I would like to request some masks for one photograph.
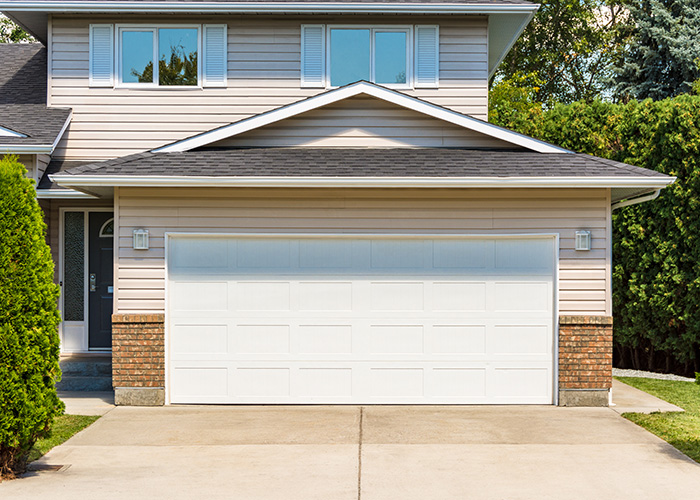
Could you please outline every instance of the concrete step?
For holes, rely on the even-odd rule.
[[[64,375],[61,381],[55,385],[58,391],[112,391],[112,381],[111,376],[107,377],[103,376],[68,376]]]
[[[102,376],[111,377],[112,371],[111,357],[67,357],[60,360],[60,366],[64,376]]]

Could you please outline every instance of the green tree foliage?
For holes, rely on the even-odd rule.
[[[500,125],[523,131],[570,149],[655,170],[678,177],[675,183],[662,191],[659,199],[615,211],[613,217],[613,306],[615,318],[614,332],[617,364],[645,369],[675,370],[692,376],[693,371],[700,371],[700,96],[683,95],[659,101],[647,100],[616,104],[598,101],[589,104],[581,102],[556,106],[543,112],[528,115],[529,123],[522,127],[522,118],[502,113],[495,115]]]
[[[696,0],[631,0],[630,5],[631,18],[634,24],[633,35],[626,50],[620,52],[614,68],[615,95],[624,100],[631,98],[638,99],[651,98],[657,100],[689,92],[695,80],[699,79],[698,60],[700,56],[700,2]]]
[[[0,14],[0,43],[11,43],[30,42],[34,42],[35,40],[32,36],[27,33],[20,27],[8,18]]]
[[[197,61],[197,52],[185,53],[184,47],[178,46],[176,47],[171,47],[171,53],[169,59],[163,56],[158,62],[158,69],[159,85],[172,86],[189,86],[198,84]],[[153,82],[153,64],[151,61],[144,69],[141,73],[132,69],[132,74],[137,77],[139,82],[144,83],[149,83]]]
[[[60,319],[57,309],[58,287],[53,282],[54,267],[49,248],[45,241],[45,225],[32,182],[25,175],[27,170],[13,157],[0,158],[0,477],[10,477],[24,468],[27,454],[36,440],[49,433],[54,417],[63,413],[63,403],[58,399],[54,384],[60,378],[58,326]]]
[[[611,76],[610,69],[617,52],[623,46],[622,42],[628,34],[627,24],[628,20],[627,10],[620,4],[621,0],[543,0],[537,13],[500,66],[494,81],[509,80],[518,75],[535,75],[538,81],[537,100],[549,106],[557,102],[567,103],[579,100],[590,101],[605,94],[607,82]]]

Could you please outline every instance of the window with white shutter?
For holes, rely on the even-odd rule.
[[[93,87],[112,87],[114,84],[114,25],[96,24],[90,25],[89,40],[89,85]]]
[[[301,30],[301,87],[323,88],[326,86],[325,63],[325,25],[302,25]]]
[[[203,30],[203,87],[225,87],[227,84],[227,29],[226,25],[204,25]]]
[[[439,85],[439,30],[438,26],[415,26],[415,71],[414,86],[417,88],[437,88]]]

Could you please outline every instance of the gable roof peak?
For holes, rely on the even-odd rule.
[[[365,81],[360,81],[330,90],[278,108],[169,144],[153,150],[157,153],[166,152],[181,152],[203,147],[234,136],[344,100],[361,95],[367,95],[393,104],[464,128],[505,142],[515,146],[542,153],[572,153],[569,150],[538,140],[470,116],[376,84]]]

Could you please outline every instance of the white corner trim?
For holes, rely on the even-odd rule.
[[[496,178],[474,177],[392,177],[238,177],[178,176],[117,176],[56,174],[49,176],[52,181],[69,188],[78,187],[112,186],[119,187],[309,187],[338,188],[342,187],[375,188],[406,188],[410,187],[429,188],[609,188],[613,187],[661,189],[675,181],[674,177],[665,178],[633,177],[622,178],[618,177],[522,177]]]
[[[17,132],[8,128],[7,128],[0,126],[0,137],[8,137],[21,138],[25,138],[28,136],[27,135]]]
[[[372,83],[361,81],[308,98],[192,137],[156,149],[152,152],[181,152],[204,146],[312,110],[361,94],[365,94],[412,110],[518,146],[542,153],[573,153],[568,150],[497,126],[471,117]]]
[[[442,4],[420,3],[411,4],[401,3],[351,3],[281,2],[239,2],[231,1],[211,2],[159,1],[154,2],[144,1],[73,1],[68,2],[52,1],[0,1],[0,11],[18,11],[64,13],[88,12],[101,13],[147,12],[152,13],[163,12],[174,13],[258,13],[262,12],[281,13],[403,13],[426,14],[430,13],[441,14],[482,14],[523,13],[537,10],[538,4],[513,4],[509,5],[477,4]]]
[[[37,189],[36,194],[38,199],[96,199],[96,197],[89,194],[68,189]]]

